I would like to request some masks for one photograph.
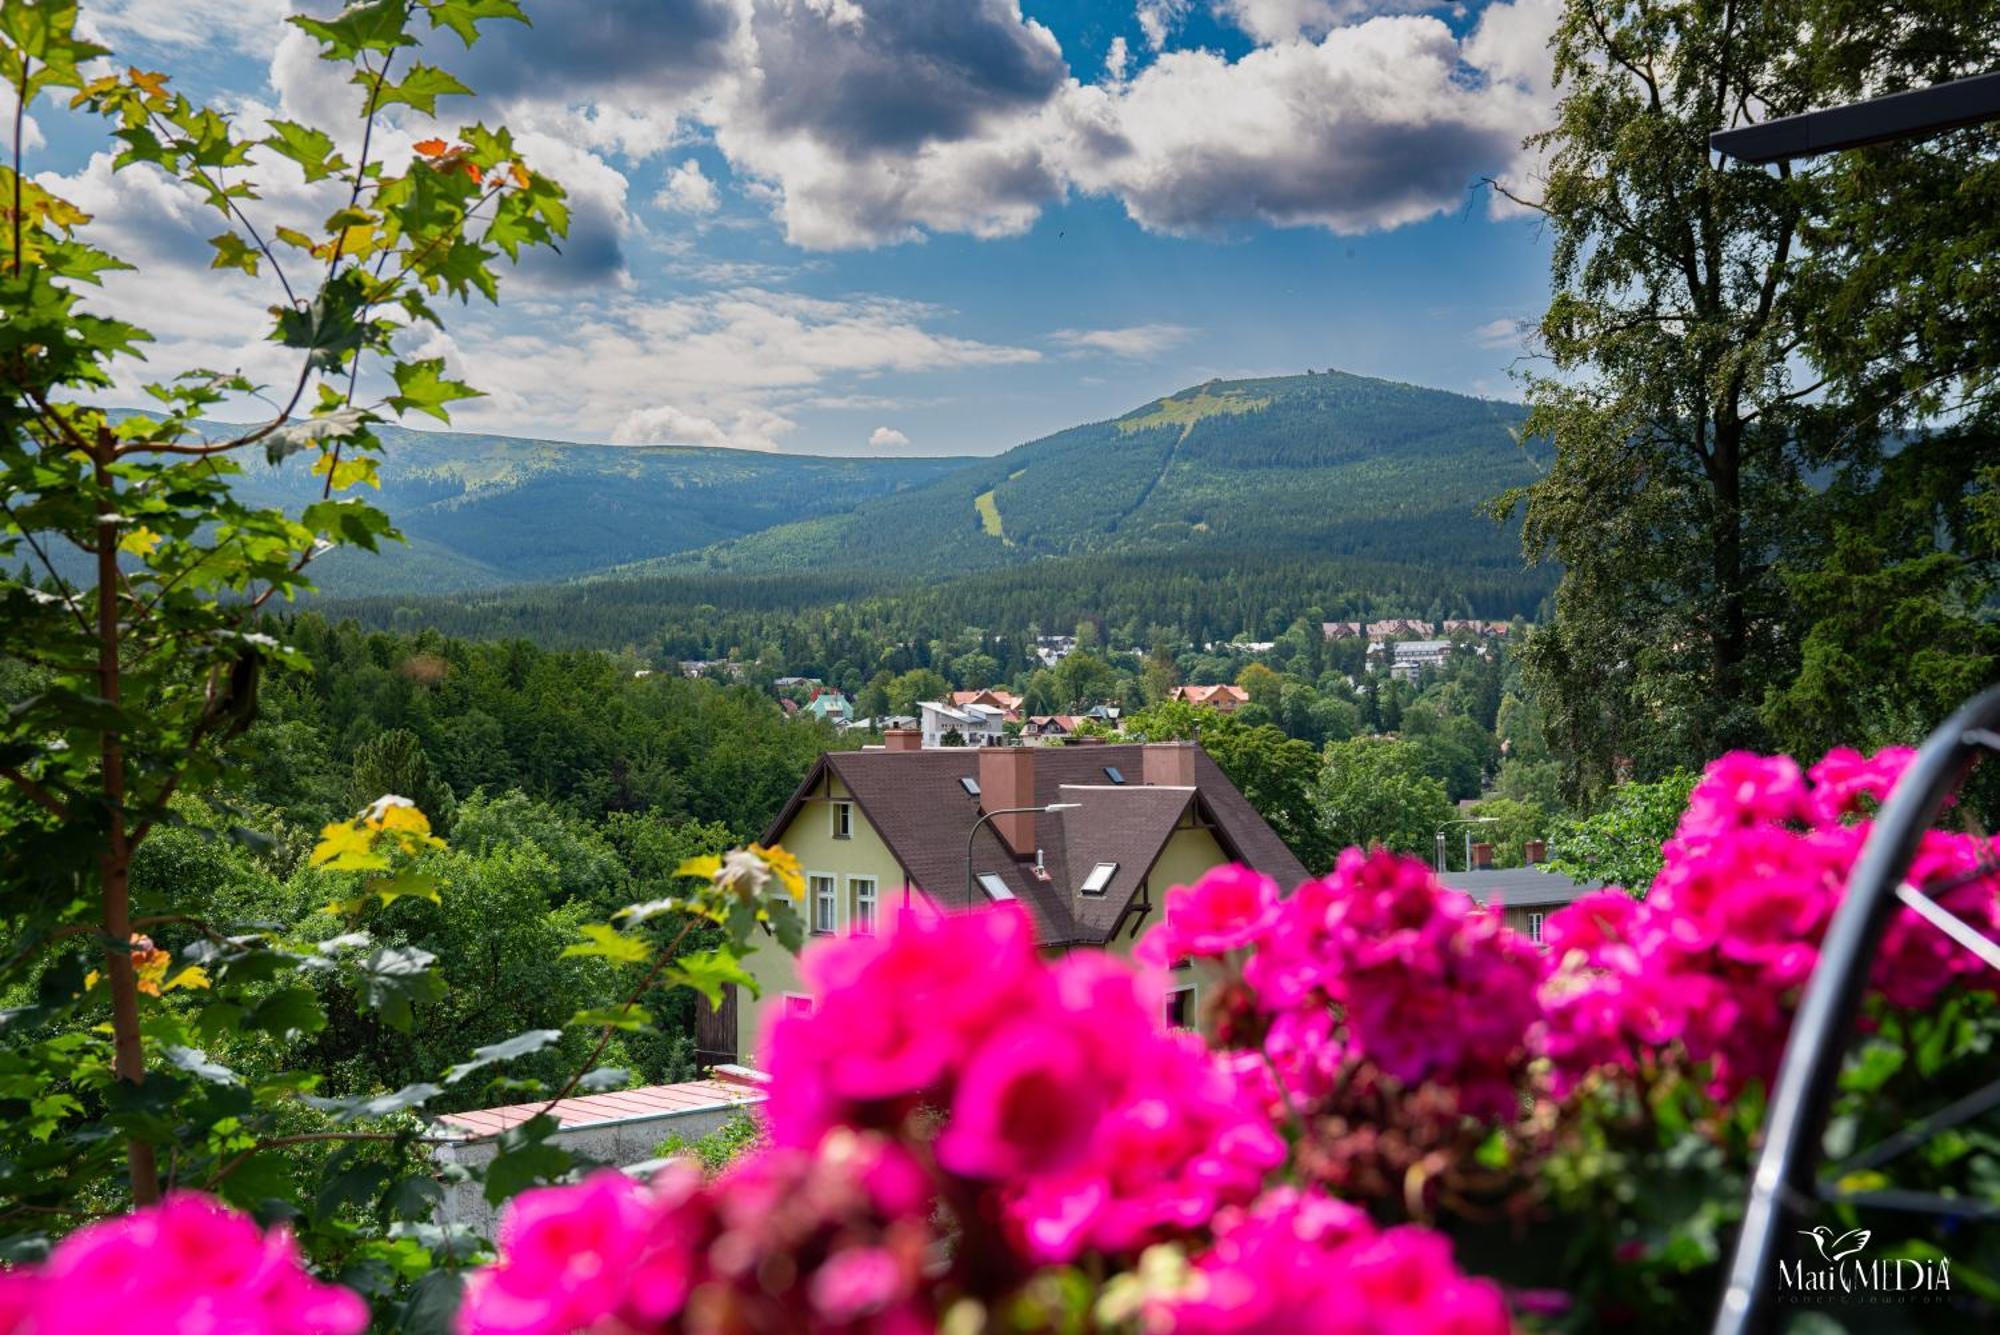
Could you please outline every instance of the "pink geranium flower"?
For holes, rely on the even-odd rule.
[[[39,1269],[11,1272],[0,1280],[0,1329],[12,1335],[123,1335],[137,1328],[177,1335],[353,1335],[368,1323],[368,1307],[354,1291],[316,1281],[302,1268],[295,1244],[284,1230],[263,1231],[255,1222],[207,1197],[185,1192],[170,1196],[160,1205],[91,1225],[64,1239]]]
[[[1173,886],[1166,891],[1164,921],[1149,934],[1160,938],[1147,944],[1148,962],[1165,963],[1188,956],[1215,957],[1246,946],[1258,939],[1278,916],[1279,889],[1270,877],[1235,863],[1212,868],[1192,886]]]

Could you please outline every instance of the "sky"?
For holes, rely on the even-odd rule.
[[[827,454],[988,454],[1203,381],[1333,368],[1492,397],[1514,397],[1521,322],[1538,319],[1547,294],[1547,243],[1532,219],[1480,186],[1487,177],[1531,187],[1536,165],[1520,144],[1553,115],[1546,47],[1556,0],[1437,5],[1421,0],[524,0],[533,25],[496,24],[471,52],[445,34],[420,52],[479,91],[440,103],[439,124],[414,115],[381,128],[375,150],[406,157],[417,140],[471,121],[508,124],[530,164],[570,190],[575,225],[561,255],[536,257],[503,280],[502,303],[448,309],[446,332],[412,334],[402,351],[444,356],[488,396],[453,412],[458,429],[567,440],[717,446]],[[199,365],[282,382],[285,353],[261,341],[271,282],[207,269],[220,219],[146,165],[114,172],[101,123],[42,103],[22,134],[30,174],[96,216],[99,242],[140,267],[109,282],[101,304],[156,333],[145,378]],[[124,63],[161,71],[250,130],[279,115],[358,135],[359,97],[284,15],[335,8],[318,0],[84,0],[84,25]],[[309,223],[332,210],[286,163],[273,161],[259,221]]]

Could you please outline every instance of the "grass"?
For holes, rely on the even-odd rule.
[[[999,539],[1004,545],[1013,546],[1012,542],[1005,535],[1001,517],[998,510],[994,490],[988,490],[975,497],[974,505],[980,517],[983,531],[988,535]]]
[[[1165,399],[1151,412],[1121,419],[1115,424],[1122,433],[1128,434],[1160,427],[1177,425],[1182,427],[1183,437],[1197,422],[1210,417],[1251,413],[1269,406],[1271,399],[1253,397],[1241,391],[1231,390],[1216,396],[1203,387],[1189,397]]]

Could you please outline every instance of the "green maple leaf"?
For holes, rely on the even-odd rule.
[[[417,63],[399,84],[383,82],[375,93],[375,106],[379,109],[395,105],[408,105],[428,115],[435,114],[437,97],[449,95],[469,95],[473,91],[445,70]],[[365,88],[374,86],[374,77],[363,70],[350,81]]]
[[[442,357],[394,364],[393,373],[399,392],[388,399],[389,405],[399,413],[414,411],[425,413],[445,422],[451,421],[444,405],[453,401],[484,396],[463,382],[441,378],[445,363]]]

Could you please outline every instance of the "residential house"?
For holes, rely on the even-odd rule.
[[[1442,624],[1443,633],[1448,636],[1463,633],[1485,638],[1504,637],[1509,634],[1510,626],[1507,621],[1490,621],[1474,619],[1447,619]]]
[[[1433,632],[1427,622],[1409,618],[1398,618],[1381,620],[1368,623],[1365,632],[1368,639],[1372,642],[1410,638],[1429,638]]]
[[[841,724],[853,718],[852,702],[839,689],[823,689],[815,690],[804,711],[816,719]]]
[[[1164,892],[1228,861],[1244,862],[1274,877],[1287,892],[1306,877],[1305,869],[1208,755],[1191,743],[925,750],[916,734],[898,732],[883,749],[823,754],[761,840],[796,855],[806,878],[806,924],[817,934],[873,931],[892,914],[1011,904],[1029,913],[1039,947],[1053,956],[1079,947],[1124,951],[1161,916]],[[703,1011],[696,1044],[706,1053],[735,1052],[753,1067],[756,1039],[774,1008],[812,1006],[790,955],[773,945],[753,951],[746,962],[762,997],[738,990],[716,1011]],[[1184,965],[1174,972],[1168,1004],[1171,1020],[1193,1025],[1204,981],[1196,966]]]
[[[1504,922],[1539,945],[1544,944],[1543,928],[1548,915],[1586,895],[1603,888],[1600,883],[1580,882],[1540,865],[1546,860],[1546,844],[1539,840],[1529,840],[1524,847],[1528,865],[1521,868],[1499,870],[1480,863],[1490,863],[1490,845],[1475,844],[1475,868],[1471,871],[1439,874],[1438,880],[1445,888],[1464,893],[1483,906],[1500,906]]]
[[[1212,686],[1188,685],[1172,687],[1171,697],[1196,706],[1213,708],[1222,713],[1232,713],[1249,699],[1247,691],[1234,685],[1221,684]]]
[[[921,721],[920,731],[923,746],[927,748],[954,746],[978,747],[1003,745],[1006,741],[1005,725],[1008,720],[1008,711],[999,705],[974,703],[960,707],[942,702],[921,702],[919,706]]]
[[[1075,735],[1085,721],[1084,715],[1043,715],[1028,717],[1024,722],[1022,736],[1024,740],[1033,742],[1056,741]]]
[[[1000,688],[986,688],[978,690],[954,691],[949,695],[949,702],[953,707],[964,709],[974,705],[981,705],[1001,709],[1007,721],[1021,721],[1023,697]]]
[[[1321,629],[1325,639],[1334,640],[1361,637],[1364,633],[1363,623],[1356,621],[1331,621],[1322,623]]]
[[[1034,652],[1042,666],[1051,668],[1075,651],[1077,642],[1073,636],[1039,636],[1036,641]]]

